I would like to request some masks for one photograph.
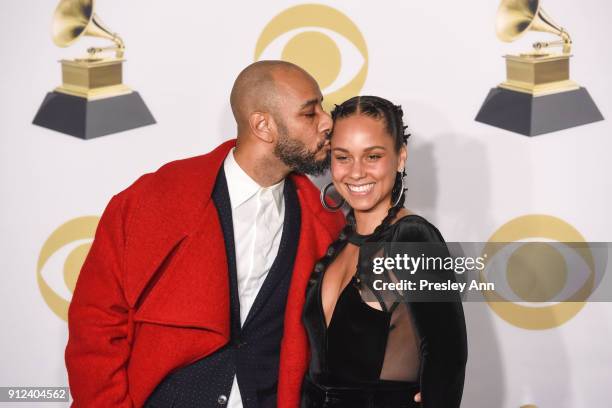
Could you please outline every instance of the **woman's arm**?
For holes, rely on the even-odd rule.
[[[420,337],[421,370],[420,375],[421,391],[419,396],[425,408],[456,408],[460,407],[463,389],[467,356],[467,338],[464,314],[461,299],[458,293],[452,293],[450,297],[445,296],[444,301],[433,300],[410,303]],[[394,242],[413,242],[436,243],[444,245],[432,247],[432,252],[439,256],[442,252],[448,254],[442,235],[437,228],[420,216],[410,216],[399,221],[394,238]],[[434,273],[439,275],[434,278],[438,281],[456,281],[454,272],[445,270],[425,271],[423,274]]]

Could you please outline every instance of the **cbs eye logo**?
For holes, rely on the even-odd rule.
[[[89,251],[100,218],[96,216],[84,216],[69,221],[59,227],[53,232],[42,246],[37,263],[37,282],[42,296],[48,306],[57,316],[66,321],[70,299],[74,290],[80,270]]]
[[[515,218],[503,225],[493,234],[484,248],[481,255],[486,254],[487,264],[492,265],[497,262],[502,267],[485,268],[480,274],[480,282],[496,281],[495,291],[482,291],[491,309],[501,318],[514,326],[530,330],[543,330],[561,326],[579,313],[596,286],[596,262],[591,248],[580,233],[572,226],[559,218],[547,215],[534,214]],[[489,276],[484,273],[498,274],[503,276]],[[506,291],[512,295],[505,297]]]
[[[325,97],[324,106],[326,110],[359,93],[366,79],[368,67],[368,54],[365,40],[356,25],[345,15],[332,7],[316,4],[305,4],[289,8],[273,18],[263,30],[256,44],[254,57],[255,61],[262,59],[281,59],[295,64],[303,68],[316,79]]]

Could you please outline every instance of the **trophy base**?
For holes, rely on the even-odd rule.
[[[569,91],[538,96],[498,87],[491,89],[475,119],[476,121],[528,136],[534,136],[553,132],[602,120],[604,119],[588,92],[584,87]]]
[[[101,136],[112,134],[157,123],[156,122],[143,100],[137,92],[96,100],[88,100],[84,98],[54,91],[47,94],[33,121],[33,124],[86,140]]]

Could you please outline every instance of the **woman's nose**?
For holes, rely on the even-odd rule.
[[[352,166],[350,174],[353,179],[360,179],[364,177],[365,177],[365,169],[363,165],[358,161],[357,162],[356,160]]]

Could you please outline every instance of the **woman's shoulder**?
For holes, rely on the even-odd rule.
[[[443,237],[437,227],[430,222],[423,216],[406,211],[399,214],[395,222],[392,226],[393,230],[392,239],[393,242],[439,242],[444,241]]]

